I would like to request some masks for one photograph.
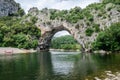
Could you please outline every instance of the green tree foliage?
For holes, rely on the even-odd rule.
[[[53,39],[51,43],[51,48],[60,49],[67,49],[65,50],[74,49],[72,50],[80,49],[80,45],[78,44],[76,40],[73,40],[75,39],[71,36],[69,35],[65,35],[67,36],[63,36],[54,38]]]
[[[79,7],[76,7],[68,11],[66,10],[59,11],[51,10],[51,14],[50,19],[52,19],[53,20],[57,18],[58,19],[67,20],[68,22],[75,23],[79,20],[84,18],[82,13],[81,10],[83,10]]]
[[[99,34],[96,40],[93,44],[93,49],[95,50],[99,50],[112,51],[120,51],[120,23],[114,23],[116,24],[112,24],[109,29],[107,29],[104,31],[100,33]]]
[[[21,9],[19,9],[17,14],[19,14],[17,15],[22,17],[25,13],[24,10],[20,8]]]
[[[97,24],[93,24],[93,27],[95,32],[99,32],[100,30],[99,26],[101,25]]]
[[[97,16],[100,17],[104,16],[104,19],[107,14],[106,11],[105,7],[106,9],[106,4],[111,3],[116,4],[114,5],[119,5],[120,4],[120,0],[103,0],[103,2],[101,3],[96,3],[88,5],[85,9],[81,9],[80,7],[76,7],[67,11],[65,10],[60,10],[62,11],[56,10],[51,10],[51,12],[50,19],[54,20],[55,19],[60,19],[65,20],[71,23],[76,23],[80,20],[90,21],[91,22],[91,26],[93,21],[94,21],[94,17],[93,13],[95,10],[95,14],[99,15]],[[107,9],[109,10],[108,11],[114,8],[115,7],[111,7]],[[119,12],[119,7],[118,10]]]
[[[68,22],[75,23],[79,20],[84,18],[81,10],[83,10],[79,7],[74,7],[76,8],[71,9],[67,15],[66,14],[65,18]]]
[[[102,13],[99,14],[105,14],[105,5],[102,3],[95,3],[93,4],[92,4],[88,6],[84,9],[79,8],[81,7],[76,7],[69,10],[68,11],[64,10],[61,11],[57,10],[51,10],[51,12],[50,19],[54,20],[55,19],[60,19],[65,20],[71,23],[76,23],[80,20],[84,20],[83,19],[91,22],[91,25],[94,20],[94,17],[92,13],[90,12],[93,10],[100,10],[98,11]]]
[[[41,34],[41,31],[32,23],[28,23],[30,22],[23,23],[21,22],[21,18],[11,17],[3,17],[1,18],[0,19],[0,46],[3,47],[11,47],[24,48],[28,49],[32,48],[36,48],[36,47],[38,44],[38,40]]]
[[[103,0],[103,3],[111,3],[120,4],[120,0]]]
[[[86,36],[91,36],[93,34],[94,30],[91,28],[87,28],[85,32],[86,34]]]
[[[31,17],[31,21],[34,25],[38,19],[39,18],[33,17]]]

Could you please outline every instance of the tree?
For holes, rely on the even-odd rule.
[[[53,38],[53,40],[51,42],[51,47],[57,49],[67,49],[67,50],[71,49],[76,50],[76,49],[80,49],[80,45],[78,44],[76,40],[74,40],[74,38],[72,36],[68,35],[64,36],[58,37],[57,38]]]
[[[102,32],[100,32],[96,40],[92,45],[93,49],[95,50],[99,50],[112,51],[120,51],[120,23],[117,23],[113,24],[110,26],[111,27]]]
[[[38,29],[35,25],[35,24],[29,22],[21,23],[22,18],[13,17],[9,16],[5,17],[0,18],[0,46],[3,47],[9,47],[24,48],[28,49],[32,48],[36,48],[38,44],[38,41],[40,37],[41,33],[40,29]]]

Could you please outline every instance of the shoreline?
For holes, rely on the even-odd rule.
[[[80,52],[80,50],[71,50],[59,49],[49,49],[49,51],[55,51],[66,52],[72,52],[77,51],[75,52]]]
[[[31,49],[22,49],[11,47],[0,47],[0,55],[4,55],[15,54],[19,54],[28,53],[32,53],[37,52],[37,50]],[[75,52],[73,51],[77,52],[81,52],[80,51],[79,49],[75,50],[70,49],[72,50],[59,49],[54,49],[50,48],[49,51],[53,51],[66,52]],[[99,51],[93,51],[93,53],[98,53],[105,54],[108,53],[106,54],[112,53],[110,51],[108,52],[101,50],[97,50]]]
[[[28,49],[30,50],[24,49],[22,49],[10,47],[0,47],[0,55],[9,55],[16,54],[29,53],[33,53],[37,51],[38,50]]]
[[[37,52],[37,50],[29,49],[22,49],[10,47],[0,47],[0,55],[6,55],[19,54],[28,53],[32,53]],[[67,52],[73,52],[74,51],[79,52],[81,50],[72,50],[58,49],[49,49],[49,51],[54,51]]]
[[[120,72],[116,72],[108,71],[104,71],[104,74],[102,75],[100,75],[100,77],[95,76],[97,77],[94,77],[94,80],[119,80],[120,78]]]

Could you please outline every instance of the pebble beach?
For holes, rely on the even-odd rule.
[[[8,47],[0,47],[0,55],[12,54],[16,54],[27,53],[32,53],[37,51],[32,49],[29,50],[25,49],[21,49]]]

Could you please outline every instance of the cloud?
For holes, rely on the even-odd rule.
[[[81,6],[79,7],[84,8],[88,5],[95,2],[99,2],[99,0],[28,0],[30,1],[26,0],[14,0],[19,3],[20,3],[22,7],[26,12],[32,7],[38,7],[40,9],[47,7],[48,8],[60,9],[60,10],[64,9],[68,9],[72,8],[76,6]]]

